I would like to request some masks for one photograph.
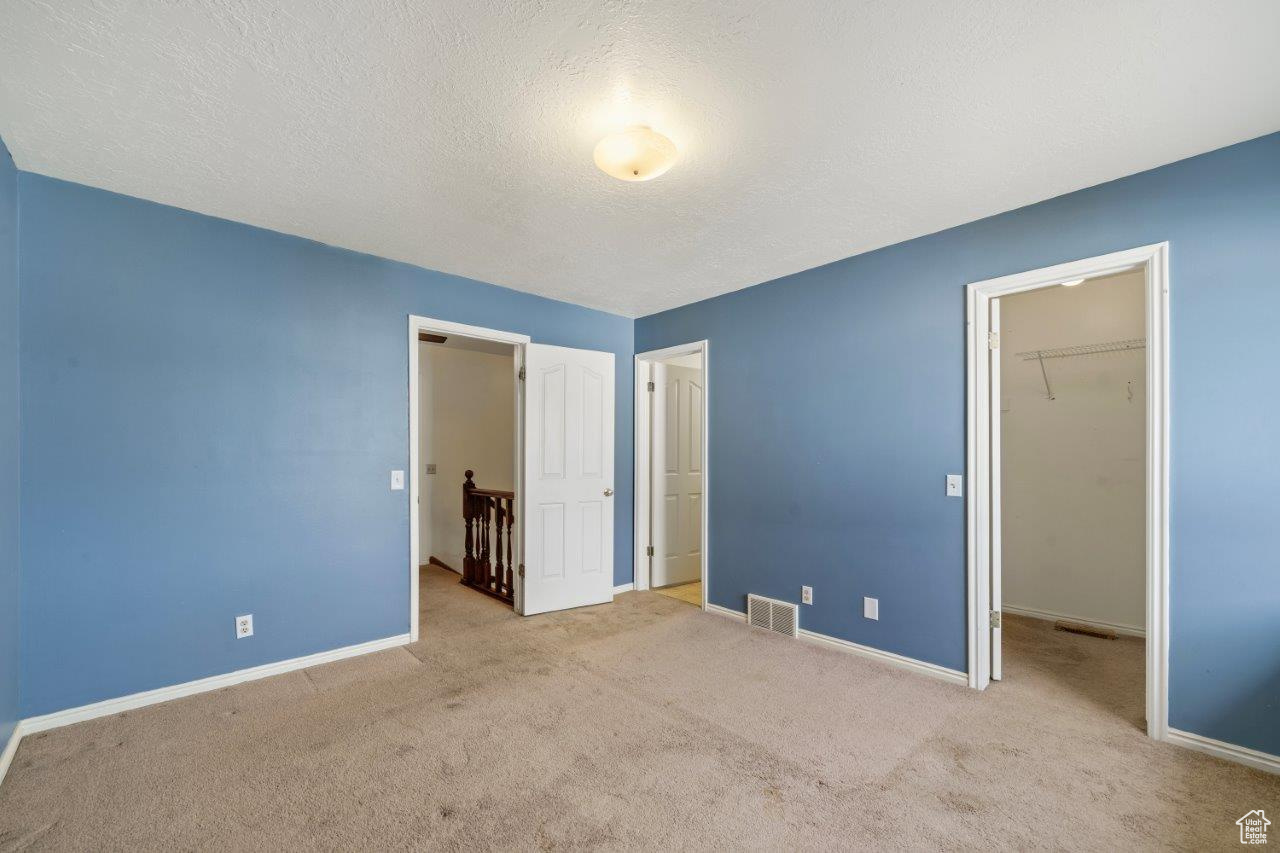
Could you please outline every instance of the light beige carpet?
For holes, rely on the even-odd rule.
[[[423,641],[414,645],[30,736],[23,743],[0,793],[0,850],[199,849],[886,849],[1238,849],[1236,819],[1255,807],[1280,815],[1280,778],[1146,739],[1141,730],[1141,644],[1054,633],[1047,624],[1010,619],[1006,632],[1008,681],[983,694],[757,630],[653,593],[624,593],[614,604],[528,619],[456,583],[455,574],[424,569]]]

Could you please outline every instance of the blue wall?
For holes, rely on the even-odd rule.
[[[18,173],[6,147],[0,140],[0,752],[4,748],[19,717],[20,625],[20,552],[19,541],[20,493],[19,341],[18,216]]]
[[[408,468],[407,317],[410,313],[527,333],[537,342],[612,351],[617,359],[617,424],[632,423],[632,320],[57,180],[21,172],[22,529],[24,548],[22,712],[33,715],[408,631],[408,492],[388,490],[389,471]],[[620,583],[631,576],[632,516],[631,430],[624,427],[616,446],[615,565]],[[254,613],[255,637],[233,639],[233,616]]]
[[[964,466],[964,283],[1164,240],[1171,241],[1173,382],[1171,723],[1174,727],[1280,754],[1280,495],[1279,400],[1271,346],[1280,324],[1280,135],[1275,135],[635,322],[569,305],[26,173],[0,161],[0,722],[2,736],[14,717],[13,648],[21,621],[21,714],[32,715],[406,631],[408,494],[387,490],[387,471],[407,467],[406,314],[414,313],[527,332],[535,341],[613,351],[618,359],[615,581],[627,582],[631,571],[631,352],[711,338],[711,600],[737,608],[748,590],[795,600],[801,582],[817,588],[804,622],[815,630],[957,669],[965,668],[964,502],[943,497],[942,476]],[[258,635],[248,642],[231,639],[230,616],[253,611]],[[21,461],[22,590],[19,619],[16,479]],[[22,297],[17,328],[13,242],[20,231]],[[862,595],[881,598],[880,622],[859,618]],[[21,459],[14,438],[20,339]],[[20,230],[12,221],[21,190]]]
[[[710,600],[741,610],[747,591],[798,601],[800,584],[814,585],[816,604],[802,614],[807,628],[960,670],[966,669],[964,501],[944,497],[944,474],[964,471],[964,287],[965,283],[1167,240],[1171,245],[1172,438],[1171,726],[1273,753],[1280,753],[1280,413],[1275,343],[1280,336],[1280,133],[638,321],[634,338],[639,351],[710,338]],[[880,598],[880,622],[861,619],[861,596]]]

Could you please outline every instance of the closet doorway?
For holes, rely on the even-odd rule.
[[[970,685],[982,689],[1007,677],[1051,677],[1088,700],[1105,701],[1160,740],[1167,736],[1168,504],[1167,244],[1162,244],[969,285],[969,506]]]

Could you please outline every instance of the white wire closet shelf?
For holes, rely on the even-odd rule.
[[[1146,348],[1146,342],[1144,338],[1131,339],[1066,347],[1020,352],[1016,355],[1024,360],[1033,360],[1079,356]]]

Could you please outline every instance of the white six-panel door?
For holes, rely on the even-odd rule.
[[[654,368],[655,383],[651,482],[653,486],[652,528],[655,551],[651,567],[651,586],[660,587],[696,581],[701,578],[702,424],[703,386],[700,369],[655,363]]]
[[[525,545],[522,612],[527,615],[611,601],[613,589],[614,419],[615,378],[613,354],[536,344],[526,345],[524,490],[525,512]]]

